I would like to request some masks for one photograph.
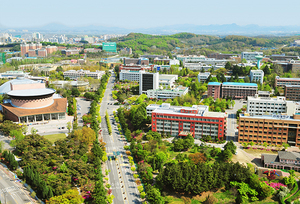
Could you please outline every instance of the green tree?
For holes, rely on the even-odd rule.
[[[70,134],[70,131],[72,127],[71,122],[67,122],[67,128]]]

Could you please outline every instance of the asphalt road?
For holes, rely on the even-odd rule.
[[[82,98],[76,98],[77,102],[77,108],[81,109],[79,110],[77,110],[78,118],[78,126],[83,126],[82,116],[85,114],[87,114],[89,112],[91,101],[87,101],[86,99]]]
[[[15,181],[5,174],[3,170],[1,168],[0,170],[0,193],[1,203],[8,204],[27,204],[32,203],[29,197],[28,196],[21,187],[16,184]]]
[[[237,122],[236,115],[237,110],[242,108],[244,104],[245,105],[247,104],[242,102],[244,101],[236,100],[235,101],[235,107],[234,105],[233,109],[226,110],[228,115],[227,124],[227,129],[226,140],[228,141],[233,140],[231,141],[237,142],[238,135],[238,131],[237,126],[238,126]]]
[[[101,124],[102,130],[102,136],[105,143],[106,141],[106,151],[108,156],[112,156],[116,152],[120,153],[116,160],[108,161],[106,162],[107,168],[111,171],[108,175],[112,190],[112,194],[115,196],[114,200],[114,204],[122,204],[120,203],[133,204],[131,203],[137,204],[141,203],[139,196],[139,194],[135,180],[131,171],[128,159],[124,149],[125,143],[125,139],[120,137],[116,125],[112,124],[114,120],[113,115],[113,111],[119,107],[112,105],[107,105],[114,102],[112,97],[113,85],[115,78],[114,72],[112,75],[109,81],[101,104],[100,113],[102,120]],[[110,120],[112,127],[112,135],[108,134],[107,126],[105,118],[106,109],[110,116]]]

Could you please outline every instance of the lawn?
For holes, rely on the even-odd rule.
[[[62,139],[66,138],[66,134],[64,133],[61,133],[57,134],[45,135],[44,137],[49,140],[49,141],[53,143],[58,140],[61,139]]]

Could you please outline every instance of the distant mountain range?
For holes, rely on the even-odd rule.
[[[198,34],[221,35],[228,35],[232,34],[237,35],[247,35],[251,36],[256,35],[291,35],[300,34],[300,26],[259,26],[254,24],[242,26],[235,24],[211,25],[202,25],[182,24],[165,26],[159,27],[149,28],[129,29],[117,27],[97,26],[90,25],[86,26],[78,27],[72,27],[57,23],[53,23],[42,26],[34,27],[23,27],[15,28],[5,27],[0,24],[0,32],[10,31],[15,30],[15,32],[22,32],[22,30],[27,30],[31,32],[57,33],[82,34],[126,34],[132,32],[136,32],[148,34],[172,34],[182,32],[188,32]]]

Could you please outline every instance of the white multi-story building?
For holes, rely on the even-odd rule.
[[[198,82],[203,83],[207,80],[210,75],[210,72],[206,72],[202,73],[200,72],[197,77],[198,78]]]
[[[5,72],[0,74],[0,77],[3,78],[14,78],[21,77],[28,78],[29,74],[30,73],[25,73],[22,71],[7,71]]]
[[[159,77],[159,86],[163,86],[165,88],[174,88],[174,83],[177,79],[178,81],[178,75],[172,75],[164,74],[160,74]]]
[[[296,102],[292,101],[287,101],[285,97],[270,98],[266,98],[260,97],[254,96],[256,97],[248,97],[247,104],[247,113],[251,115],[251,116],[256,115],[266,115],[266,113],[271,115],[276,114],[283,114],[292,115],[300,112],[300,104]]]
[[[67,77],[71,79],[75,79],[83,77],[90,77],[96,79],[101,79],[101,78],[105,73],[105,71],[100,71],[96,70],[96,72],[91,72],[88,70],[76,70],[78,71],[72,70],[68,70],[70,71],[67,71],[63,73],[65,79]]]
[[[137,81],[138,82],[140,81],[140,77],[141,73],[145,73],[145,71],[144,70],[136,71],[125,70],[121,70],[121,72],[119,74],[119,80]]]
[[[146,73],[141,72],[140,74],[139,87],[139,94],[147,94],[147,90],[155,90],[159,88],[159,73],[154,73],[144,72]]]
[[[263,52],[242,52],[241,55],[241,59],[246,59],[248,61],[256,61],[258,60],[254,57],[259,56],[263,56]]]
[[[179,87],[177,87],[173,89],[161,89],[151,90],[147,90],[147,94],[146,92],[148,98],[165,99],[173,98],[183,96],[188,93],[189,88],[187,87],[177,86]]]
[[[260,84],[263,84],[263,80],[264,74],[263,70],[251,70],[250,73],[250,78],[251,82],[257,83],[255,82],[260,82]]]
[[[192,55],[186,56],[182,55],[178,55],[176,56],[177,60],[185,62],[201,62],[199,61],[204,60],[207,58],[203,55],[198,56],[196,55]]]

